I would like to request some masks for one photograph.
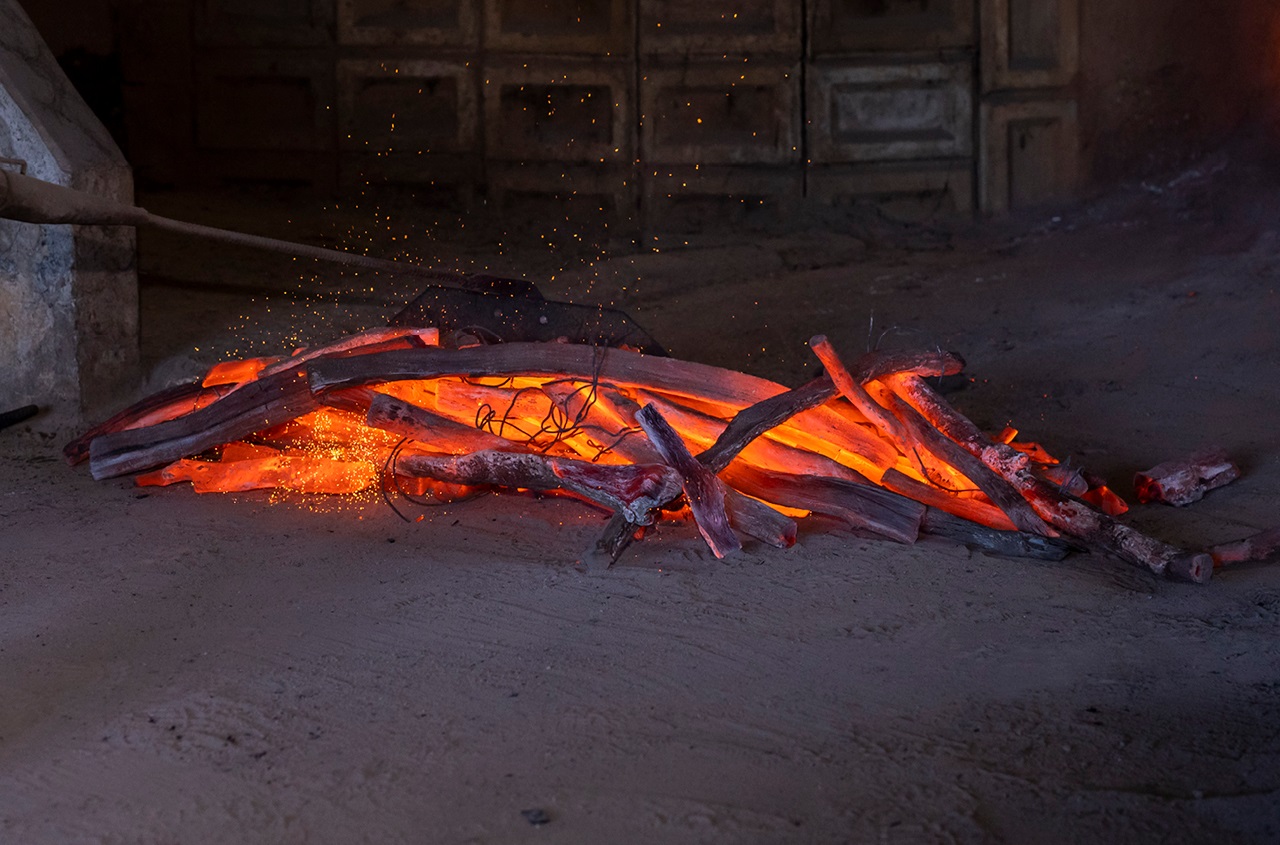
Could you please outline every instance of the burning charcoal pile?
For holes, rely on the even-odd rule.
[[[493,489],[555,492],[586,501],[613,513],[596,552],[610,561],[657,520],[690,517],[717,558],[740,549],[745,536],[785,549],[795,542],[798,520],[814,512],[841,520],[853,529],[904,544],[930,533],[1002,554],[1057,560],[1075,548],[1113,555],[1170,577],[1205,583],[1217,564],[1255,557],[1274,537],[1220,553],[1183,550],[1118,522],[1126,506],[1100,479],[1064,467],[1036,444],[1018,443],[1013,429],[989,438],[930,387],[928,378],[960,373],[964,361],[946,352],[871,352],[846,364],[822,335],[809,341],[826,374],[794,389],[747,374],[626,349],[573,343],[523,342],[442,347],[438,329],[398,327],[371,330],[289,356],[218,363],[202,380],[158,392],[84,434],[64,449],[71,464],[87,459],[95,480],[135,474],[139,486],[190,482],[199,493],[269,489],[345,495],[371,489],[425,503],[447,502]],[[1226,458],[1212,455],[1199,463],[1209,484],[1224,483]],[[1179,489],[1198,484],[1193,464],[1177,468]]]

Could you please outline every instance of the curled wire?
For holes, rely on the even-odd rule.
[[[450,504],[467,502],[488,494],[488,490],[478,487],[474,493],[448,501],[418,496],[405,489],[401,482],[402,475],[396,472],[396,466],[400,455],[408,443],[412,442],[411,438],[403,437],[392,449],[384,463],[380,477],[380,490],[384,503],[399,517],[406,522],[414,521],[401,510],[391,496],[393,491],[401,497],[421,507],[438,507]]]

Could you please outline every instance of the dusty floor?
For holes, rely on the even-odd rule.
[[[493,497],[427,511],[423,522],[406,524],[380,502],[270,501],[265,495],[197,496],[184,489],[136,490],[127,479],[98,484],[61,464],[58,441],[11,428],[0,437],[0,841],[17,843],[318,842],[1277,842],[1280,828],[1280,567],[1255,564],[1225,571],[1204,587],[1161,581],[1116,560],[1077,555],[1058,565],[987,557],[935,539],[904,548],[810,521],[787,553],[754,545],[723,563],[712,558],[689,525],[670,526],[632,548],[611,572],[589,575],[578,562],[605,519],[572,501]],[[822,331],[851,355],[869,344],[943,346],[965,354],[973,383],[952,401],[989,428],[1008,423],[1129,489],[1131,473],[1209,442],[1224,445],[1245,467],[1245,478],[1187,509],[1137,508],[1130,522],[1189,547],[1238,538],[1280,522],[1280,213],[1275,174],[1222,159],[1178,178],[1022,224],[950,231],[865,220],[843,232],[659,238],[658,252],[610,257],[578,247],[567,227],[540,250],[538,232],[431,243],[409,223],[378,218],[372,251],[388,255],[405,235],[450,266],[526,272],[552,294],[617,301],[679,355],[797,383],[812,369],[804,341]],[[143,241],[145,353],[154,388],[235,351],[258,352],[377,322],[392,313],[408,288],[335,276],[299,285],[296,265],[151,236]],[[331,243],[356,242],[349,224],[374,218],[372,209],[316,210],[274,231]],[[279,206],[157,198],[152,208],[218,222],[271,221]]]

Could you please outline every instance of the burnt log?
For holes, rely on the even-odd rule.
[[[987,553],[1004,557],[1023,558],[1054,562],[1061,561],[1073,550],[1073,546],[1060,538],[1052,538],[1021,531],[993,529],[970,521],[935,508],[927,508],[921,523],[921,533],[944,538]]]
[[[444,376],[565,378],[585,382],[647,387],[682,396],[747,405],[786,391],[780,384],[746,374],[702,364],[647,355],[620,349],[548,343],[508,343],[455,349],[431,348],[380,353],[341,359],[325,359],[313,362],[308,373],[313,391],[409,379],[432,379]]]
[[[218,445],[243,438],[318,409],[322,405],[311,392],[304,369],[293,369],[250,382],[219,400],[178,418],[148,426],[104,434],[93,439],[90,445],[90,469],[95,481],[142,471],[199,453]]]
[[[63,450],[64,457],[69,465],[76,465],[89,458],[91,441],[102,435],[169,421],[205,406],[230,391],[230,387],[203,387],[200,381],[192,381],[172,386],[147,396],[86,431],[66,445]]]
[[[486,450],[458,456],[444,456],[413,454],[402,455],[397,462],[396,473],[408,476],[423,476],[455,484],[471,486],[488,485],[544,491],[562,489],[617,513],[637,524],[647,524],[652,521],[651,511],[680,494],[680,479],[674,470],[661,464],[613,466],[604,466],[577,460],[523,453]]]
[[[1165,462],[1134,476],[1135,495],[1140,503],[1161,502],[1176,506],[1183,506],[1200,500],[1207,492],[1226,485],[1240,477],[1240,471],[1221,448],[1212,448],[1181,459]]]
[[[841,519],[852,528],[867,531],[904,544],[916,542],[925,506],[887,490],[867,483],[861,484],[840,478],[806,476],[770,471],[735,462],[720,474],[733,487],[751,496],[787,507],[812,511]]]
[[[374,391],[368,407],[366,420],[369,425],[417,441],[435,451],[457,455],[486,450],[505,451],[529,451],[524,447],[503,438],[433,413],[396,397]]]
[[[776,548],[789,548],[796,542],[798,531],[795,521],[764,502],[738,491],[732,487],[725,486],[725,506],[732,528]]]
[[[997,472],[1016,488],[1041,517],[1056,529],[1090,549],[1110,553],[1147,568],[1155,573],[1198,583],[1206,583],[1212,577],[1213,561],[1209,554],[1192,552],[1177,548],[1122,524],[1084,502],[1066,495],[1036,476],[1028,467],[1026,458],[1008,446],[991,442],[967,419],[917,377],[899,374],[884,380],[894,393],[920,412],[943,434]]]
[[[721,558],[741,548],[741,543],[733,532],[726,510],[726,493],[723,483],[691,454],[679,436],[653,406],[645,406],[637,413],[637,421],[666,462],[679,474],[684,492],[699,531],[717,558]]]
[[[917,412],[888,391],[881,398],[889,407],[879,405],[845,367],[829,341],[822,335],[812,338],[809,345],[822,361],[837,388],[875,422],[884,434],[899,444],[899,448],[917,447],[940,460],[944,468],[953,467],[991,499],[1010,519],[1018,529],[1046,536],[1052,533],[1016,490],[979,460],[946,437]],[[890,373],[879,376],[888,379]]]
[[[896,493],[957,517],[997,531],[1018,531],[1016,527],[1006,514],[988,500],[970,495],[950,492],[934,485],[919,481],[895,469],[889,469],[881,476],[880,485]]]
[[[1213,559],[1215,568],[1237,563],[1265,561],[1280,552],[1280,528],[1271,528],[1240,540],[1211,546],[1207,551]]]

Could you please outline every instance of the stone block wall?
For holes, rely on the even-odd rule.
[[[0,409],[36,404],[46,411],[33,422],[37,428],[64,432],[125,402],[138,379],[138,300],[133,229],[84,226],[46,225],[0,220]],[[106,131],[72,87],[16,0],[0,1],[0,167],[79,190],[130,203],[133,195],[130,168]]]

